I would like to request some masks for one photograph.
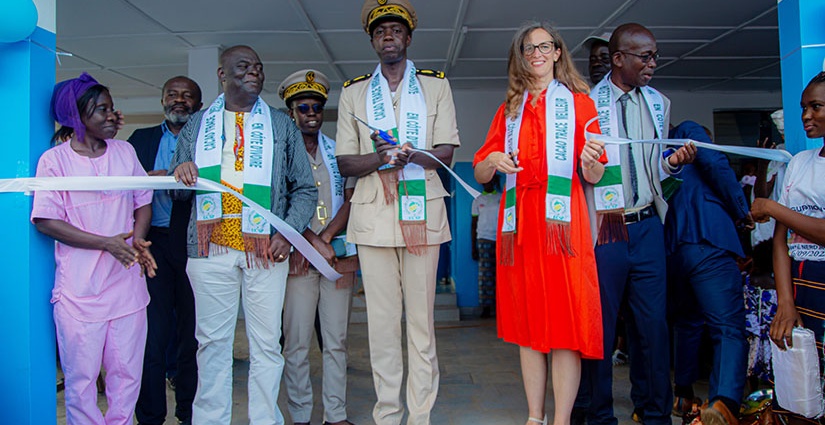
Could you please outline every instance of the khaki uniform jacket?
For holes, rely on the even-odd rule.
[[[405,243],[400,229],[398,200],[389,205],[385,203],[382,184],[377,171],[358,179],[352,199],[351,212],[347,230],[348,241],[356,244],[383,247],[404,247]],[[369,154],[374,151],[369,129],[350,116],[351,112],[360,118],[366,120],[366,97],[368,93],[369,77],[344,87],[340,98],[336,140],[336,156]],[[418,74],[427,107],[427,128],[426,143],[427,149],[444,144],[460,146],[452,94],[449,83],[446,79]],[[426,169],[427,220],[427,241],[429,245],[437,245],[451,240],[444,199],[448,194],[434,169]],[[392,102],[398,123],[401,90],[397,90]]]

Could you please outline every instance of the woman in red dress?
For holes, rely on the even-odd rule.
[[[479,183],[487,183],[498,170],[508,176],[499,217],[497,288],[498,335],[505,341],[519,345],[522,372],[529,411],[528,425],[548,423],[544,410],[547,376],[547,354],[552,351],[552,376],[555,404],[554,425],[568,425],[580,378],[581,358],[599,359],[603,356],[601,314],[598,281],[588,209],[581,182],[598,183],[604,172],[604,144],[596,140],[585,140],[585,124],[597,115],[593,101],[588,96],[589,87],[574,67],[571,56],[558,32],[547,24],[531,22],[517,30],[510,49],[508,67],[509,85],[505,102],[498,109],[484,144],[474,157],[474,176]],[[588,130],[598,134],[598,125],[595,121]]]

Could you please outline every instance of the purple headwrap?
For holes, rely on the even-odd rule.
[[[100,84],[94,78],[84,71],[79,77],[61,82],[55,85],[50,106],[50,112],[55,121],[64,126],[70,127],[74,130],[76,138],[80,141],[84,140],[86,126],[82,123],[80,113],[77,107],[77,101],[89,88]]]

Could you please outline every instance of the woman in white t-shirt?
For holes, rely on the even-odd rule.
[[[771,325],[770,337],[779,347],[792,346],[791,332],[794,326],[805,326],[815,332],[818,350],[822,354],[823,330],[825,308],[825,146],[799,152],[788,164],[779,202],[764,198],[756,199],[751,208],[755,220],[764,221],[771,217],[776,220],[773,251],[773,261],[778,301],[777,313]],[[803,92],[801,101],[802,121],[807,138],[825,138],[825,72],[821,72],[811,80]]]

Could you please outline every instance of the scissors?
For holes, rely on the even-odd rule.
[[[379,137],[386,141],[392,145],[397,145],[393,137],[387,132],[369,124],[361,118],[357,117],[354,113],[350,112],[349,114],[358,121],[370,129],[370,130],[378,132]]]

